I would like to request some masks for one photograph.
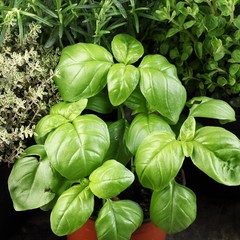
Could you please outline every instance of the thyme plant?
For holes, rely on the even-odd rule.
[[[31,24],[28,33],[24,36],[22,45],[18,44],[16,33],[9,29],[6,33],[5,38],[0,51],[0,162],[4,162],[13,163],[22,150],[33,135],[34,126],[41,116],[47,113],[50,107],[57,102],[59,98],[52,80],[53,73],[52,69],[56,66],[59,58],[59,50],[49,49],[47,50],[37,42],[41,29],[39,25]],[[14,21],[12,25],[14,28]]]

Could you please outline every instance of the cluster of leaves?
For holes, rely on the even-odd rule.
[[[37,43],[38,36],[41,32],[40,26],[32,24],[28,33],[24,36],[22,45],[18,44],[16,33],[10,30],[6,31],[5,38],[0,51],[0,137],[0,161],[11,163],[16,159],[30,140],[33,134],[34,127],[36,123],[42,115],[46,114],[51,106],[60,98],[56,91],[56,87],[53,83],[52,77],[54,68],[59,60],[59,50],[47,49]]]
[[[171,0],[161,1],[158,10],[154,11],[150,17],[154,16],[155,20],[159,21],[159,25],[156,24],[152,30],[151,38],[157,42],[160,53],[166,56],[170,61],[176,65],[179,75],[191,96],[195,95],[207,95],[229,101],[235,107],[240,107],[240,84],[239,80],[240,74],[240,28],[239,1],[235,0],[221,0],[217,1],[211,0],[185,0],[181,1]]]
[[[0,17],[1,22],[0,29],[1,33],[0,42],[2,42],[6,30],[10,22],[14,19],[17,21],[17,26],[19,30],[19,36],[20,44],[23,40],[24,32],[29,22],[36,21],[40,24],[44,24],[44,30],[41,37],[42,45],[43,43],[47,47],[53,46],[55,44],[62,46],[79,42],[89,42],[108,45],[113,36],[119,31],[124,30],[133,35],[143,31],[140,30],[142,23],[141,19],[146,11],[156,4],[156,1],[130,0],[103,0],[99,1],[89,0],[83,0],[79,1],[75,0],[69,1],[71,0],[33,0],[29,1],[9,0],[2,3],[0,7],[1,12]],[[143,27],[148,28],[149,24],[145,23]]]

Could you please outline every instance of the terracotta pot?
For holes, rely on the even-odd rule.
[[[164,240],[166,237],[166,233],[165,233],[150,222],[145,222],[147,223],[143,223],[141,227],[136,230],[133,234],[131,238],[131,240]],[[81,239],[88,240],[97,240],[96,230],[95,229],[94,224],[94,220],[88,220],[86,224],[76,231],[71,234],[67,236],[67,240],[83,240]]]

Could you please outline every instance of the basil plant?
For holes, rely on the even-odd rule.
[[[87,43],[80,43],[68,46],[63,49],[59,63],[55,70],[55,82],[63,100],[52,107],[49,113],[39,121],[35,129],[35,145],[28,147],[14,165],[9,178],[9,189],[14,207],[18,211],[40,208],[45,211],[51,211],[50,219],[52,231],[59,236],[67,235],[80,228],[91,217],[96,216],[95,226],[99,240],[130,239],[133,232],[142,224],[144,217],[143,210],[139,202],[126,197],[121,197],[136,181],[141,184],[142,188],[151,191],[149,208],[150,220],[167,233],[174,233],[182,231],[192,224],[196,217],[196,196],[192,191],[176,179],[185,159],[194,163],[197,168],[219,183],[231,186],[240,185],[240,141],[234,134],[218,126],[203,126],[196,121],[200,118],[214,118],[223,123],[235,120],[235,112],[226,102],[206,97],[196,97],[188,101],[186,92],[177,75],[176,69],[163,55],[144,55],[144,48],[138,40],[127,34],[119,34],[114,37],[111,43],[111,52],[99,45]]]

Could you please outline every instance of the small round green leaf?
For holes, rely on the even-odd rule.
[[[164,231],[168,233],[176,233],[184,230],[193,223],[196,217],[197,208],[196,203],[196,197],[194,193],[189,189],[173,181],[169,186],[160,191],[154,191],[151,199],[150,208],[150,217],[154,224],[155,224]]]
[[[138,84],[140,75],[139,74],[139,70],[135,67],[132,65],[127,65],[120,63],[116,64],[114,64],[110,69],[108,73],[107,80],[108,91],[109,93],[109,98],[113,106],[117,106],[123,103],[130,95],[134,90]]]
[[[99,198],[107,199],[110,198],[114,197],[118,195],[124,190],[131,185],[131,184],[134,180],[134,174],[123,165],[115,160],[109,160],[105,162],[104,162],[102,166],[93,171],[89,177],[90,183],[89,185],[92,192]]]
[[[131,64],[135,63],[138,59],[142,57],[144,53],[144,49],[141,43],[133,37],[127,34],[117,34],[113,39],[111,45],[112,51],[115,58],[119,63],[130,64]]]
[[[136,203],[132,201],[128,200],[124,200],[114,201],[108,200],[104,205],[100,211],[97,219],[95,225],[97,233],[98,240],[104,240],[108,239],[115,240],[129,240],[132,234],[137,228],[141,226],[143,219],[143,212],[140,206]]]

